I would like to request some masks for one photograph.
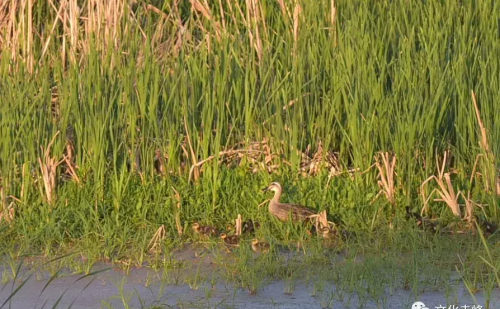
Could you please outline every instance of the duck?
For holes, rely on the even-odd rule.
[[[498,227],[494,222],[487,221],[485,218],[479,218],[481,219],[477,220],[479,223],[479,225],[485,236],[488,237],[495,233],[497,231]]]
[[[331,239],[336,238],[337,234],[336,230],[332,228],[328,227],[320,227],[318,228],[321,236],[322,237],[326,239]]]
[[[324,249],[333,249],[339,247],[339,246],[342,242],[338,235],[337,231],[329,227],[319,227],[318,232],[318,237],[319,235],[322,239],[322,245]]]
[[[406,206],[405,211],[406,209],[406,213],[405,216],[407,220],[412,219],[418,220],[422,219],[422,217],[419,213],[413,212],[409,206]]]
[[[252,249],[255,253],[259,253],[260,252],[265,253],[269,252],[270,248],[270,244],[266,242],[262,242],[255,238],[255,239],[252,240],[251,245]]]
[[[246,220],[242,225],[242,232],[245,233],[255,233],[255,230],[259,228],[260,228],[260,223],[256,221],[250,220]]]
[[[405,218],[408,220],[414,220],[419,228],[427,230],[436,232],[438,229],[438,224],[435,222],[429,219],[422,217],[419,213],[413,212],[412,212],[410,207],[406,205],[406,211]]]
[[[283,191],[282,186],[277,182],[273,182],[267,187],[261,190],[265,192],[268,191],[274,191],[274,196],[269,203],[269,211],[273,216],[282,221],[288,221],[291,215],[292,221],[308,221],[313,218],[317,217],[317,213],[312,209],[303,205],[287,203],[282,203],[279,201]]]
[[[421,226],[423,222],[423,218],[422,217],[419,213],[413,212],[409,206],[406,206],[406,212],[405,216],[406,220],[414,219],[417,224],[417,226]]]
[[[218,234],[218,232],[216,228],[212,226],[203,226],[196,222],[194,223],[193,223],[192,227],[195,233],[205,236],[217,236]]]
[[[226,245],[233,246],[239,246],[239,236],[235,235],[227,235],[226,233],[222,233],[221,232],[220,237],[224,242]]]

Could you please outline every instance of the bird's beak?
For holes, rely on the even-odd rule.
[[[265,187],[267,188],[263,188],[262,191],[263,192],[265,192],[269,190],[269,187]]]

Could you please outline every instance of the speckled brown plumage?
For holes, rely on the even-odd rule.
[[[220,236],[222,240],[223,240],[226,245],[233,246],[239,246],[239,237],[236,235],[228,235],[224,233],[221,233]]]
[[[257,253],[259,252],[266,253],[268,252],[270,248],[270,244],[266,242],[262,242],[257,239],[253,239],[251,243],[252,250]]]
[[[198,223],[194,223],[192,226],[194,232],[200,235],[207,236],[217,236],[218,234],[218,232],[216,228],[211,226],[203,226]]]
[[[280,184],[276,182],[272,182],[267,188],[263,189],[263,191],[273,191],[275,194],[271,200],[269,204],[269,212],[277,218],[282,221],[287,221],[291,217],[292,221],[304,221],[308,220],[317,215],[315,211],[305,206],[296,204],[286,203],[281,203],[279,200],[281,196],[282,192],[282,188]]]

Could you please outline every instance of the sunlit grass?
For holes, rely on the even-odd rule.
[[[195,242],[190,226],[195,221],[225,229],[239,215],[262,223],[255,236],[292,250],[300,242],[306,244],[303,255],[324,250],[319,240],[307,233],[307,227],[276,222],[261,205],[268,197],[259,190],[272,181],[280,181],[285,189],[284,201],[304,204],[333,215],[354,238],[338,244],[330,252],[347,254],[346,267],[324,279],[337,278],[338,289],[331,293],[320,281],[315,288],[325,307],[357,290],[359,298],[383,298],[385,289],[409,288],[415,295],[428,287],[440,289],[451,271],[458,269],[470,292],[499,287],[496,239],[472,238],[477,247],[492,249],[474,257],[462,235],[440,235],[413,229],[415,223],[404,219],[406,205],[418,214],[427,204],[425,216],[439,220],[444,232],[472,232],[475,221],[500,222],[498,163],[500,152],[500,90],[500,5],[494,1],[352,1],[302,0],[297,2],[268,0],[242,1],[164,1],[56,1],[12,2],[0,6],[0,202],[0,254],[10,269],[2,274],[2,283],[16,278],[19,258],[31,253],[44,260],[74,252],[79,256],[65,259],[64,266],[88,275],[99,260],[127,269],[148,264],[159,269],[171,264],[170,253],[181,245]],[[284,292],[292,293],[298,284],[297,273],[289,274],[279,268],[280,255],[253,259],[248,247],[238,250],[234,266],[224,261],[225,268],[239,271],[234,284],[255,293],[274,278],[285,280]],[[396,251],[408,254],[400,273],[387,266],[398,264]],[[425,249],[437,266],[410,254]],[[201,288],[204,277],[199,274],[186,281],[195,288]],[[152,252],[151,240],[162,225],[165,229]],[[362,257],[367,265],[354,264],[355,257]],[[376,286],[375,279],[385,280],[386,285]],[[497,277],[485,275],[486,268]]]

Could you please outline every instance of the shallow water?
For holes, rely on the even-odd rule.
[[[466,305],[471,309],[474,302],[467,291],[461,284],[450,289],[442,288],[452,292],[426,292],[415,298],[406,290],[395,291],[379,297],[378,303],[367,298],[360,300],[354,295],[344,295],[341,302],[334,286],[326,286],[313,297],[314,281],[307,285],[297,283],[291,295],[284,294],[287,283],[283,281],[276,281],[261,287],[256,295],[250,295],[247,291],[219,281],[213,290],[209,283],[200,284],[195,290],[190,288],[188,284],[161,284],[162,274],[146,268],[132,269],[127,276],[121,271],[111,269],[77,281],[83,275],[66,275],[53,280],[41,294],[50,277],[46,275],[43,279],[37,280],[34,275],[19,291],[4,308],[8,307],[10,302],[11,308],[51,308],[63,294],[57,308],[67,308],[71,305],[75,309],[106,308],[127,308],[123,301],[131,308],[276,308],[333,308],[337,309],[358,308],[385,308],[392,309],[411,308],[414,301],[421,301],[430,309],[454,305],[461,309]],[[2,305],[12,292],[12,282],[9,282],[0,293],[0,301]],[[500,308],[500,291],[494,290],[490,308]],[[477,304],[485,307],[483,293],[476,293]],[[21,283],[17,282],[16,287]]]

